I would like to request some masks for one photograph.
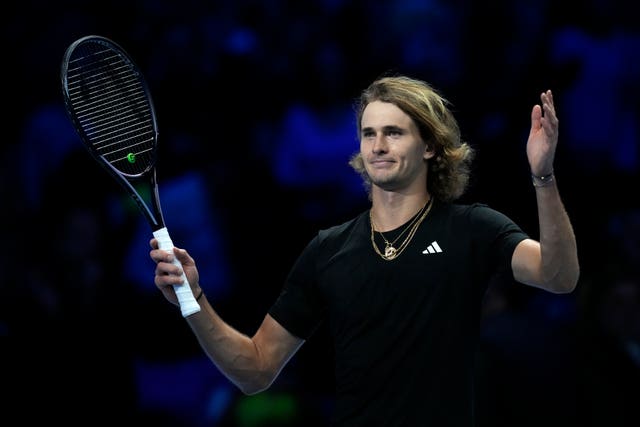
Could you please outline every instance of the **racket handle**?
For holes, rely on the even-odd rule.
[[[183,271],[182,275],[183,283],[182,285],[174,285],[174,289],[178,299],[182,315],[185,317],[200,311],[200,306],[194,296],[186,276]],[[169,235],[167,228],[165,227],[153,232],[154,237],[157,239],[159,248],[168,252],[173,252],[173,243]],[[173,264],[182,267],[179,260],[174,255]]]

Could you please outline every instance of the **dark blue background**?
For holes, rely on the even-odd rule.
[[[478,426],[637,426],[640,421],[640,283],[639,137],[640,127],[640,34],[633,2],[592,0],[567,6],[565,2],[393,1],[252,1],[214,2],[180,1],[44,2],[25,0],[7,7],[3,27],[3,142],[0,192],[4,225],[0,263],[0,334],[3,338],[4,376],[10,398],[1,404],[27,421],[39,418],[76,423],[140,421],[169,426],[209,426],[326,425],[331,409],[332,378],[331,349],[324,329],[305,344],[269,391],[253,397],[243,396],[207,361],[177,309],[166,302],[153,285],[154,266],[147,254],[151,230],[118,186],[87,155],[64,112],[60,88],[60,64],[66,47],[83,35],[97,34],[114,39],[134,57],[151,86],[160,126],[159,183],[165,218],[175,245],[189,249],[199,263],[202,285],[216,310],[237,329],[251,336],[274,300],[293,261],[317,229],[342,222],[369,206],[359,179],[346,163],[358,146],[352,103],[362,89],[383,72],[400,72],[429,81],[451,101],[466,140],[479,150],[470,188],[461,201],[483,201],[509,215],[533,236],[537,236],[536,205],[525,152],[531,108],[543,90],[552,89],[560,122],[560,139],[556,159],[557,181],[576,232],[583,271],[575,293],[559,296],[518,285],[492,287],[486,300],[478,362]],[[28,401],[29,411],[17,409]]]

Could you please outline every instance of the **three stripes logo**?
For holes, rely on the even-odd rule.
[[[437,241],[433,241],[426,249],[422,251],[423,254],[427,254],[442,253],[443,251],[438,244]]]

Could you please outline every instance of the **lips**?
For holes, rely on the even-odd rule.
[[[370,161],[370,164],[375,168],[384,168],[395,163],[393,160],[387,159],[378,159]]]

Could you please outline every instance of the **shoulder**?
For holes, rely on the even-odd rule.
[[[338,254],[342,253],[350,248],[356,247],[362,244],[367,239],[369,234],[368,221],[368,210],[353,218],[340,224],[319,230],[304,249],[299,258],[298,263],[317,266],[326,264],[330,260]]]
[[[319,243],[321,243],[336,239],[340,240],[348,237],[355,231],[368,224],[368,210],[367,210],[353,218],[340,224],[332,226],[331,227],[319,230],[317,237]]]
[[[487,232],[491,230],[495,231],[520,230],[520,227],[507,215],[489,206],[488,204],[479,202],[465,204],[457,203],[440,203],[438,206],[438,211],[437,215],[445,222],[453,226],[468,226],[476,230],[483,230]]]
[[[478,219],[484,217],[491,217],[495,215],[502,215],[502,214],[485,203],[478,202],[465,204],[459,203],[438,202],[434,207],[438,214],[454,220],[463,220]]]

